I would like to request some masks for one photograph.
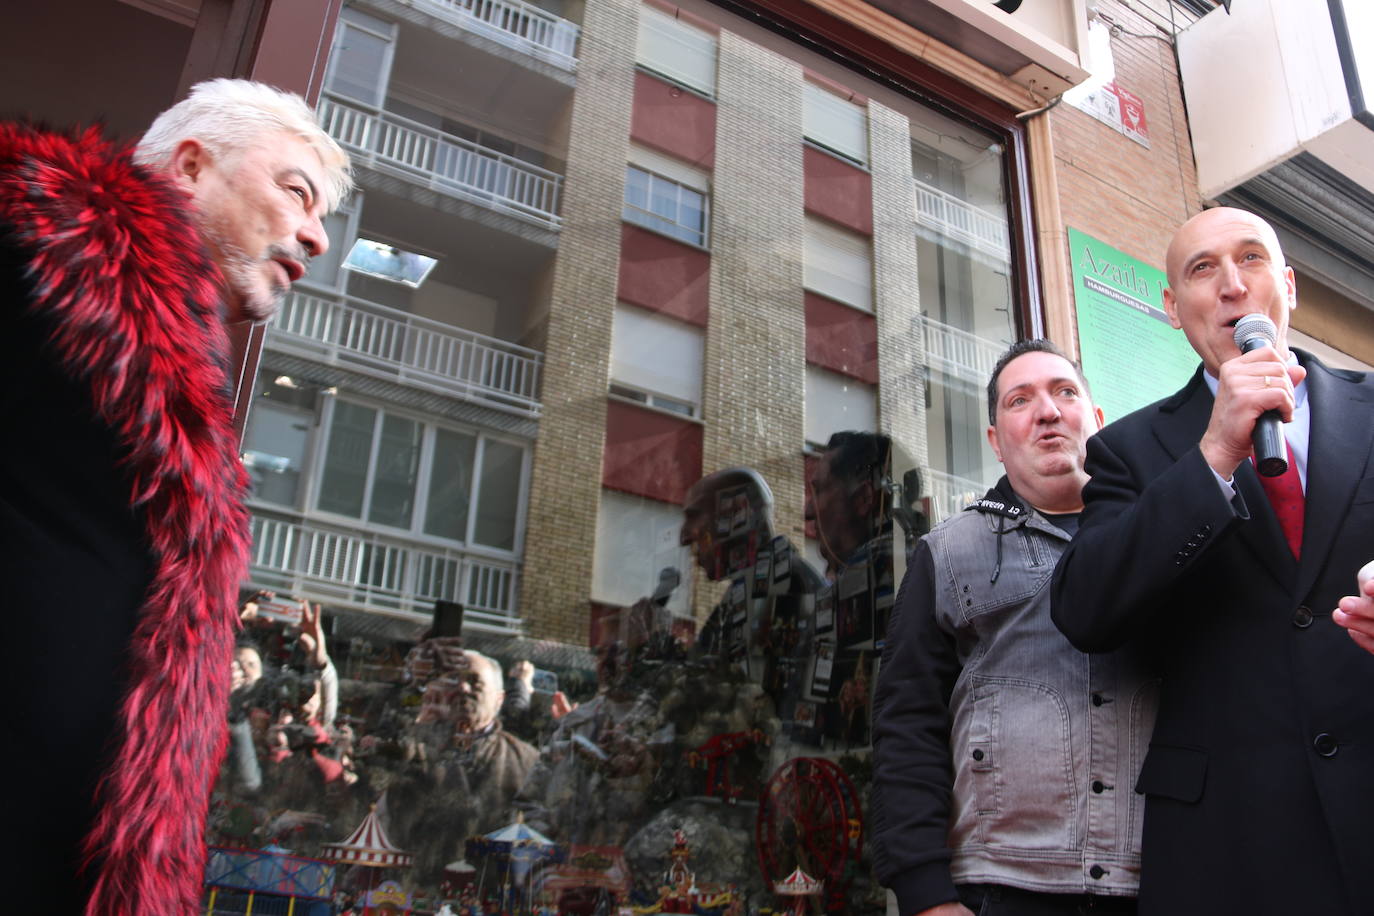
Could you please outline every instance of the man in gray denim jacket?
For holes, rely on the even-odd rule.
[[[1156,684],[1127,654],[1084,655],[1073,648],[1051,623],[1049,586],[1056,562],[1078,526],[1086,440],[1103,425],[1078,368],[1048,340],[1015,343],[998,361],[989,384],[989,442],[1007,473],[987,495],[932,530],[913,550],[896,604],[877,687],[872,812],[875,868],[881,882],[896,892],[901,915],[1133,913],[1138,878],[1142,803],[1131,789],[1153,725]]]

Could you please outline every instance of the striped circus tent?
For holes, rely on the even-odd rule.
[[[799,866],[785,879],[774,883],[774,890],[776,894],[790,896],[816,896],[822,892],[822,883],[804,872]]]
[[[359,827],[345,840],[339,843],[323,844],[320,858],[340,863],[374,867],[409,867],[412,863],[412,856],[393,845],[387,836],[377,811],[377,805],[373,804]]]

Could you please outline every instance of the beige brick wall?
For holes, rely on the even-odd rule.
[[[802,543],[804,405],[802,395],[805,360],[805,319],[802,294],[802,243],[804,227],[802,144],[802,70],[797,64],[726,31],[721,35],[718,86],[716,170],[713,180],[710,298],[710,320],[705,343],[703,413],[705,424],[703,471],[739,465],[755,468],[768,482],[775,496],[775,531]],[[697,614],[709,608],[717,590],[705,587],[698,574]]]
[[[899,481],[903,472],[912,466],[928,467],[924,389],[925,346],[920,314],[916,253],[915,201],[911,175],[911,143],[908,117],[876,102],[869,102],[871,171],[873,176],[874,224],[875,311],[878,323],[879,429],[893,437],[893,477]]]
[[[563,204],[564,223],[553,280],[542,388],[544,410],[533,458],[524,565],[519,606],[531,636],[585,643],[603,452],[611,336],[618,271],[624,176],[628,154],[638,5],[634,0],[599,0],[587,7],[580,49],[577,90],[572,108]]]

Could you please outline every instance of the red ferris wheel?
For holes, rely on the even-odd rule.
[[[826,912],[841,912],[844,908],[844,893],[862,852],[863,822],[859,797],[850,779],[837,764],[822,758],[802,757],[790,760],[775,771],[764,788],[756,821],[756,846],[761,870],[770,887],[799,868],[824,883]]]

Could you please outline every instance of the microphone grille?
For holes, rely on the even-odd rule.
[[[1245,341],[1254,337],[1263,337],[1271,346],[1277,343],[1277,330],[1273,322],[1266,316],[1260,313],[1252,313],[1239,320],[1235,328],[1234,339],[1236,346],[1243,349]]]

